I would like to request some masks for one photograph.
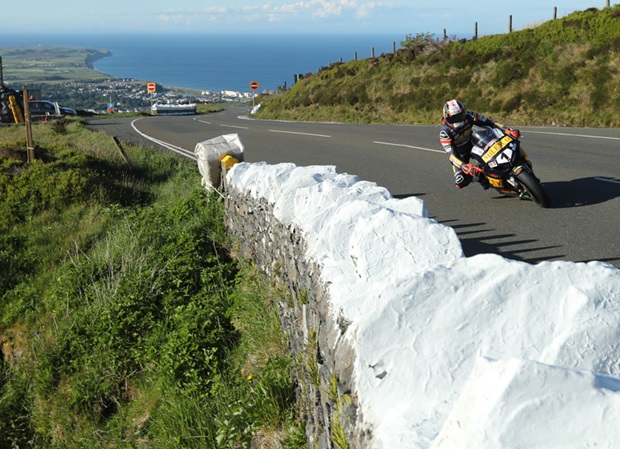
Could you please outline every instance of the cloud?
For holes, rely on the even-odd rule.
[[[275,0],[257,5],[248,4],[220,6],[213,6],[201,8],[184,10],[179,8],[171,8],[158,15],[159,22],[168,26],[177,25],[190,26],[199,26],[206,23],[240,23],[265,22],[274,23],[281,22],[295,23],[313,21],[320,21],[344,19],[350,22],[363,22],[374,16],[376,10],[381,8],[390,7],[389,3],[378,1],[372,2],[361,0],[303,0],[279,2]]]

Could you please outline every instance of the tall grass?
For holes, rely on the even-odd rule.
[[[274,292],[251,266],[239,266],[228,254],[221,199],[201,188],[198,170],[192,163],[145,148],[127,147],[130,164],[124,162],[110,138],[87,131],[79,121],[70,121],[61,129],[47,123],[35,126],[38,160],[29,166],[23,159],[22,127],[0,129],[0,251],[0,268],[3,274],[0,291],[0,447],[66,448],[207,447],[249,447],[253,440],[289,441],[289,448],[304,446],[303,425],[297,421],[290,373],[291,365],[277,315],[277,300],[284,292]]]

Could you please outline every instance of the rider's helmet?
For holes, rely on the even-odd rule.
[[[461,126],[465,123],[465,117],[467,112],[464,106],[459,100],[453,99],[445,103],[443,109],[443,116],[446,121],[447,122],[454,127],[457,128]]]

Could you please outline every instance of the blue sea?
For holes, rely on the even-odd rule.
[[[110,51],[112,55],[96,61],[94,66],[96,70],[115,77],[136,79],[171,86],[213,91],[229,90],[250,92],[249,82],[258,81],[260,90],[276,90],[280,85],[290,87],[294,82],[296,74],[316,73],[320,67],[327,66],[334,62],[370,58],[374,49],[375,56],[393,51],[395,45],[397,49],[406,36],[370,35],[227,35],[203,34],[154,35],[138,34],[112,34],[106,35],[17,35],[0,34],[0,47],[44,45],[83,47]]]

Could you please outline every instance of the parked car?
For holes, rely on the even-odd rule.
[[[55,102],[44,100],[29,100],[29,108],[31,115],[36,116],[75,116],[78,114],[74,109],[62,106]]]

